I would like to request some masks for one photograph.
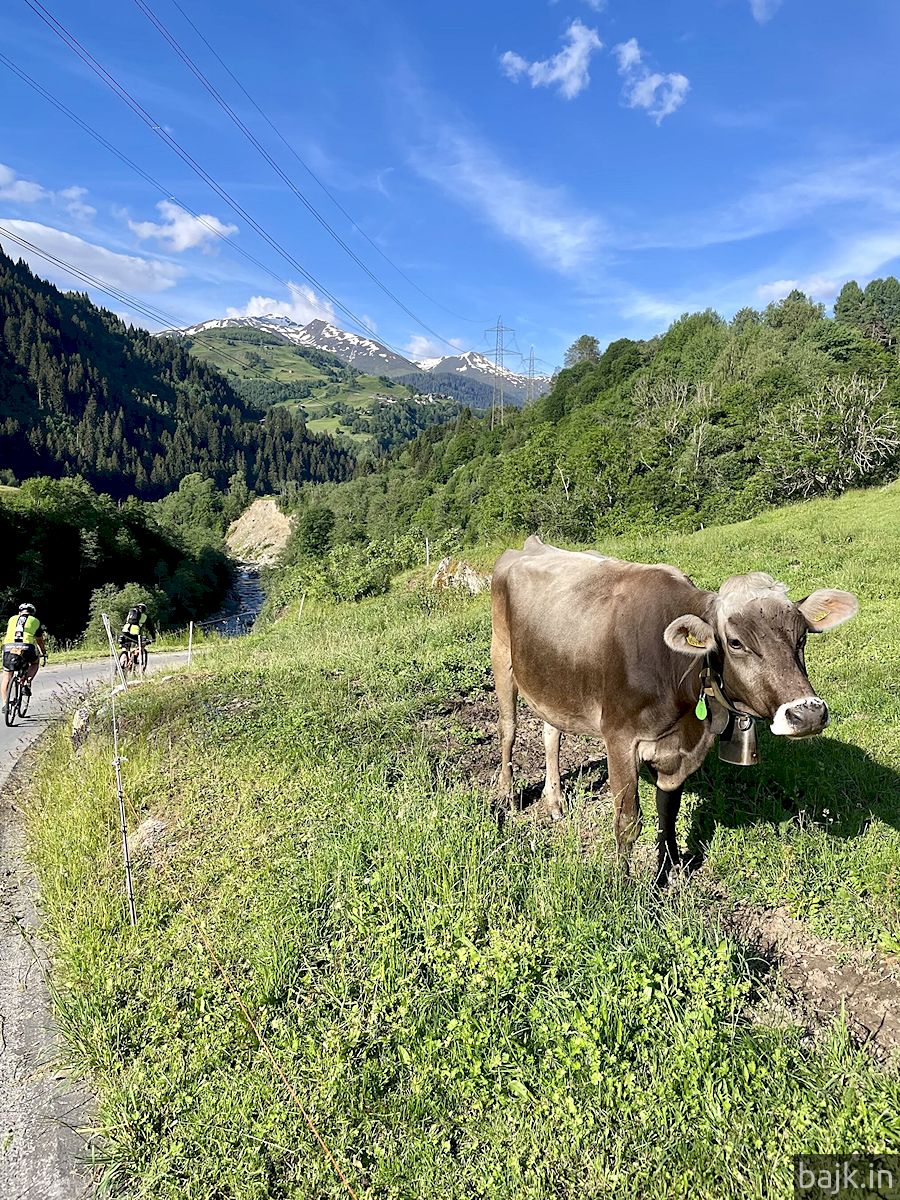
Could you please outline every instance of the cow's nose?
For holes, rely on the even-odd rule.
[[[783,707],[784,728],[777,730],[788,735],[799,736],[817,733],[824,729],[828,722],[829,716],[827,704],[818,697],[808,697]]]

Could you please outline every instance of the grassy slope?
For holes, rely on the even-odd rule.
[[[210,330],[204,333],[203,341],[197,340],[192,343],[191,350],[194,355],[220,370],[223,374],[241,379],[260,379],[283,383],[320,381],[326,378],[321,370],[301,355],[295,347],[287,343],[263,344],[232,338],[233,344],[229,344],[227,332]],[[251,365],[251,354],[262,360],[262,365]]]
[[[287,344],[260,344],[233,339],[234,345],[228,344],[226,331],[207,331],[202,342],[198,340],[192,344],[192,353],[231,378],[260,380],[282,383],[307,382],[324,387],[330,382],[321,370],[302,356],[294,346]],[[297,402],[286,401],[291,408],[299,403],[310,415],[308,426],[312,433],[340,434],[360,444],[369,440],[365,435],[340,431],[340,418],[316,416],[317,412],[339,401],[351,408],[370,410],[375,394],[387,394],[404,400],[409,398],[409,390],[403,385],[397,385],[390,391],[373,375],[362,374],[353,383],[339,385],[339,394],[327,398],[316,394]],[[251,354],[263,360],[261,365],[249,362]]]
[[[156,864],[137,857],[138,930],[124,924],[108,733],[100,728],[74,761],[60,733],[42,755],[31,814],[32,843],[57,952],[59,1008],[75,1054],[97,1078],[114,1182],[141,1178],[140,1196],[187,1199],[339,1196],[339,1185],[212,967],[190,915],[195,912],[360,1195],[384,1197],[767,1196],[789,1196],[792,1152],[900,1148],[900,1085],[850,1050],[840,1029],[812,1047],[798,1029],[753,1023],[747,1003],[762,988],[738,949],[706,922],[699,887],[655,899],[644,877],[623,885],[612,866],[610,833],[587,855],[578,837],[583,811],[552,834],[518,822],[498,830],[481,793],[458,783],[423,743],[421,719],[447,696],[483,687],[489,628],[484,598],[441,607],[402,587],[382,600],[288,617],[269,632],[210,652],[196,676],[142,687],[125,708],[126,787],[138,815],[153,812],[169,824]],[[712,836],[712,862],[735,892],[789,902],[817,927],[867,943],[897,937],[898,834],[896,682],[900,489],[895,486],[691,536],[607,547],[620,553],[677,562],[706,584],[737,568],[768,566],[798,595],[823,582],[858,589],[863,605],[859,619],[810,648],[811,674],[836,714],[828,736],[806,747],[766,744],[758,773],[711,765],[685,809],[683,835]]]

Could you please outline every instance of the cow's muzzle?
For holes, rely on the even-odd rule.
[[[770,727],[772,734],[791,737],[805,737],[820,733],[828,725],[829,715],[827,704],[820,697],[810,696],[781,705],[777,711]]]

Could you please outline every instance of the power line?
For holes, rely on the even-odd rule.
[[[369,325],[345,305],[314,276],[275,238],[232,197],[230,193],[211,176],[140,104],[78,41],[39,0],[23,0],[26,4],[71,51],[92,71],[196,174],[273,249],[283,258],[312,286],[318,290],[368,337],[372,334]],[[398,349],[383,340],[382,344],[399,355]]]
[[[161,195],[177,204],[221,241],[229,255],[239,254],[282,286],[290,295],[293,285],[264,263],[238,244],[230,241],[217,225],[212,224],[130,158],[116,146],[80,117],[57,97],[0,51],[0,62],[18,77],[118,159],[157,190]]]
[[[304,207],[377,287],[411,319],[429,334],[448,345],[453,345],[412,311],[364,262],[318,210],[268,152],[252,131],[234,110],[161,20],[144,0],[134,0],[136,5],[195,76],[224,112]]]
[[[341,203],[334,194],[301,156],[275,123],[249,92],[177,0],[171,0],[175,7],[243,95],[298,163],[308,174],[355,230],[394,271],[429,302],[458,320],[477,325],[479,320],[458,314],[433,297],[422,288],[391,259],[365,231]]]
[[[54,254],[48,250],[34,244],[8,228],[0,226],[0,236],[68,273],[85,284],[136,310],[139,314],[158,324],[165,326],[177,326],[180,319],[152,306],[104,280],[94,276]],[[243,369],[247,364],[223,350],[214,342],[199,334],[192,337]]]

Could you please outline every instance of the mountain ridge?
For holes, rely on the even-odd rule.
[[[492,393],[497,380],[502,381],[505,401],[515,404],[524,403],[529,394],[529,378],[504,367],[498,368],[487,356],[475,350],[460,351],[456,354],[416,361],[405,357],[371,337],[350,333],[318,317],[303,325],[283,315],[266,314],[261,316],[213,318],[184,328],[163,330],[158,336],[191,337],[213,329],[252,328],[280,337],[296,345],[315,348],[332,354],[357,370],[406,382],[416,382],[419,387],[433,381],[432,391],[445,391],[444,381],[449,377],[458,377],[472,384],[486,386]],[[537,374],[533,379],[532,394],[536,397],[550,389],[551,377]],[[481,406],[489,405],[491,396],[481,395]]]

